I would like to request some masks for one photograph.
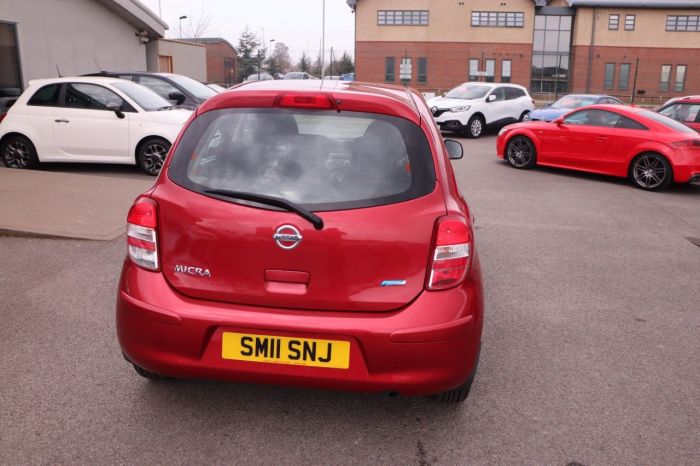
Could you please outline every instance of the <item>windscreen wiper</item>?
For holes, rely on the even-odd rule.
[[[316,230],[322,230],[324,226],[323,220],[318,216],[312,212],[290,201],[281,198],[257,194],[243,192],[224,190],[213,189],[211,190],[205,190],[205,193],[236,199],[244,200],[277,207],[297,214],[311,223]]]

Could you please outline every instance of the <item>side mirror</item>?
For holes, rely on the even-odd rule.
[[[114,112],[118,118],[123,119],[125,116],[123,112],[122,111],[122,105],[118,103],[114,102],[109,102],[106,106],[107,109]]]
[[[451,160],[457,160],[462,158],[464,153],[462,144],[456,140],[446,139],[444,142],[448,155]]]
[[[486,101],[488,102],[492,102],[496,100],[497,98],[498,97],[494,94],[492,94],[488,96]]]
[[[186,99],[185,95],[180,92],[170,92],[168,96],[169,100],[175,101],[177,106],[178,105],[182,105],[185,101]]]
[[[564,117],[560,117],[556,119],[552,122],[558,126],[562,126],[564,123]]]

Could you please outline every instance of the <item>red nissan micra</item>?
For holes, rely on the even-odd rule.
[[[143,377],[196,377],[414,395],[437,394],[444,401],[463,401],[467,396],[477,368],[483,321],[482,285],[469,208],[459,193],[449,158],[461,158],[462,146],[454,141],[444,141],[421,95],[402,87],[334,81],[271,81],[246,84],[211,98],[196,110],[176,141],[153,188],[137,198],[128,215],[128,255],[123,266],[116,309],[118,338],[125,356]]]

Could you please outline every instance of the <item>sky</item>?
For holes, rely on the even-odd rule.
[[[166,38],[179,38],[179,17],[185,14],[189,18],[183,20],[183,30],[187,32],[187,22],[192,21],[195,25],[200,18],[208,18],[210,26],[207,37],[223,37],[236,47],[240,34],[247,27],[262,40],[264,31],[265,42],[269,45],[270,38],[285,43],[289,48],[293,61],[297,60],[305,50],[313,58],[318,57],[322,32],[322,10],[323,0],[139,0],[158,15],[160,3],[162,18],[171,28],[166,32]],[[327,64],[330,54],[330,48],[334,46],[334,53],[338,58],[345,50],[352,55],[354,50],[354,17],[345,0],[326,0],[326,32],[325,47]]]

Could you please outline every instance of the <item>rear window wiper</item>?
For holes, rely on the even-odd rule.
[[[224,190],[213,189],[203,191],[206,193],[236,199],[244,200],[277,207],[297,214],[311,223],[316,230],[322,230],[324,226],[323,220],[318,216],[312,212],[290,201],[281,198],[257,194],[243,192]]]

